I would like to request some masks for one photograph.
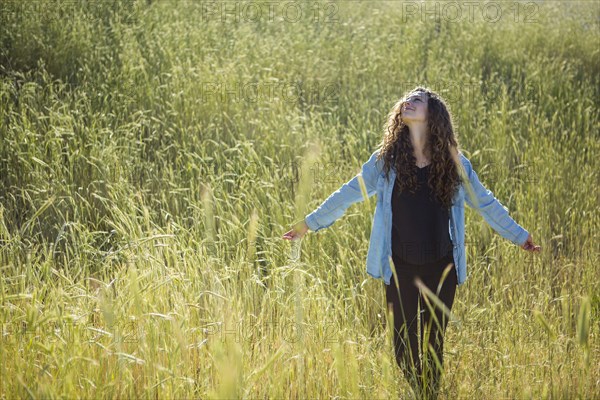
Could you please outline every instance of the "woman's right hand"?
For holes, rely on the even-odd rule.
[[[282,238],[288,240],[293,240],[300,239],[306,234],[309,229],[309,228],[305,221],[303,220],[294,225],[291,230],[285,233]]]
[[[526,241],[521,247],[526,250],[532,252],[540,252],[541,250],[541,246],[537,245],[534,244],[531,233],[530,235],[529,233],[527,240]]]

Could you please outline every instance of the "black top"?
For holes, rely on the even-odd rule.
[[[394,182],[392,198],[392,256],[405,264],[421,265],[433,262],[452,254],[453,247],[449,235],[449,210],[443,207],[435,198],[427,183],[431,164],[417,170],[417,178],[418,186],[414,195],[407,191],[400,193],[399,186]]]

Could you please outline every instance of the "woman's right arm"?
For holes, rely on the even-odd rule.
[[[315,232],[330,226],[338,219],[343,216],[346,210],[350,205],[360,201],[363,201],[372,196],[376,193],[377,181],[379,171],[376,158],[380,150],[378,149],[372,153],[369,159],[362,165],[361,172],[345,183],[336,191],[329,196],[319,207],[305,217],[305,222],[308,228]],[[366,197],[361,188],[360,180],[363,180],[366,191]]]
[[[345,213],[346,209],[352,204],[365,200],[376,193],[377,181],[379,170],[376,158],[380,150],[380,148],[373,152],[368,160],[362,165],[361,172],[345,183],[336,191],[329,196],[319,207],[305,217],[303,221],[296,223],[292,229],[284,234],[283,239],[293,240],[297,238],[301,238],[309,229],[315,232],[330,226]],[[361,188],[360,180],[363,180],[366,191],[366,197]]]

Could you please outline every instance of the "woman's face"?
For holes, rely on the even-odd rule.
[[[405,124],[408,122],[426,122],[427,114],[427,94],[424,92],[416,92],[410,94],[402,105],[400,114],[402,119]]]

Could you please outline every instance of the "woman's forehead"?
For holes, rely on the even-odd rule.
[[[422,99],[426,97],[426,93],[421,91],[416,91],[418,92],[413,92],[407,95],[406,100],[411,100],[415,98],[420,98]]]

